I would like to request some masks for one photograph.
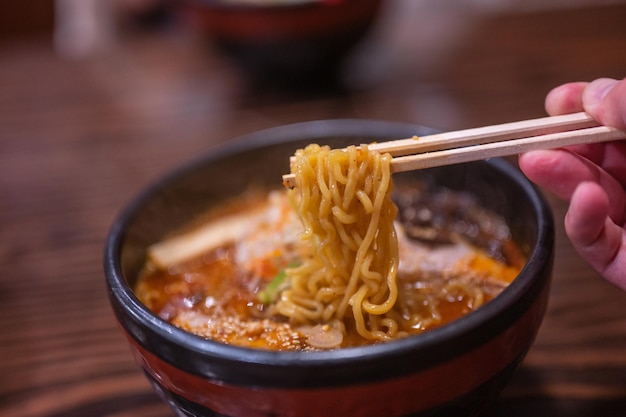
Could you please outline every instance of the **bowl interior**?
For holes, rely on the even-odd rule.
[[[296,124],[262,131],[236,139],[226,146],[213,150],[207,155],[180,168],[151,186],[135,203],[132,222],[128,222],[122,254],[123,273],[131,286],[145,261],[146,248],[170,233],[182,227],[225,199],[231,198],[250,188],[261,187],[281,187],[281,176],[289,171],[288,159],[296,150],[312,142],[338,147],[376,141],[431,134],[434,130],[419,126],[404,124],[355,120],[333,120]],[[528,256],[533,251],[540,221],[534,199],[540,198],[531,184],[504,161],[494,160],[491,164],[483,162],[460,164],[418,171],[394,174],[394,181],[409,181],[416,178],[429,180],[452,189],[469,191],[475,195],[484,206],[502,215],[511,229],[515,239]]]

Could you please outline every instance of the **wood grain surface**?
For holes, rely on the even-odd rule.
[[[438,3],[418,8],[413,0],[393,0],[369,36],[352,55],[345,73],[345,88],[304,93],[277,91],[245,83],[234,66],[184,28],[120,34],[111,49],[78,61],[57,56],[49,39],[21,39],[0,46],[0,416],[47,417],[164,417],[174,415],[156,396],[135,363],[115,322],[107,300],[102,265],[103,245],[110,225],[121,208],[146,185],[169,170],[224,141],[247,132],[293,122],[330,118],[361,118],[403,121],[451,130],[544,116],[543,99],[549,89],[563,82],[607,76],[620,78],[626,75],[626,5],[519,12],[481,10]],[[575,254],[561,228],[566,205],[549,195],[557,225],[557,255],[549,310],[535,344],[498,402],[486,414],[490,417],[558,416],[563,417],[626,416],[626,294],[606,283]]]

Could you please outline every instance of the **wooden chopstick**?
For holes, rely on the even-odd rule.
[[[567,115],[555,116],[507,123],[435,134],[427,136],[381,142],[368,145],[368,149],[390,153],[393,157],[420,153],[495,142],[534,136],[598,126],[597,122],[587,113],[581,112]]]
[[[557,148],[580,144],[602,142],[626,139],[626,131],[600,125],[588,114],[582,112],[566,115],[548,117],[443,133],[426,136],[375,143],[368,145],[369,149],[389,153],[394,157],[391,162],[392,172],[401,172],[517,154],[532,150]],[[287,174],[282,176],[284,185],[291,188],[295,185],[295,175]]]
[[[589,128],[510,140],[431,152],[421,154],[401,156],[391,159],[392,172],[401,172],[472,161],[517,154],[533,150],[544,149],[551,149],[581,144],[595,143],[626,139],[626,132],[614,128],[603,126]]]

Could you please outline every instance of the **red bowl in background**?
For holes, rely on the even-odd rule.
[[[326,0],[260,1],[178,0],[179,14],[184,22],[197,30],[210,41],[223,53],[239,65],[246,75],[255,80],[306,88],[309,83],[320,84],[334,81],[345,57],[366,35],[378,16],[384,0]]]

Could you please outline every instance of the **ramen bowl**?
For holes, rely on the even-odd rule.
[[[554,225],[549,207],[535,188],[508,161],[496,159],[401,174],[408,180],[428,175],[444,186],[474,193],[484,206],[497,212],[507,221],[514,239],[527,254],[528,260],[516,279],[494,299],[477,310],[455,321],[419,335],[373,345],[314,352],[281,352],[240,347],[208,340],[177,328],[158,317],[142,304],[132,290],[146,258],[147,248],[198,215],[252,186],[280,186],[281,175],[288,172],[289,156],[308,143],[330,144],[334,147],[428,134],[430,130],[418,126],[378,121],[350,120],[330,120],[301,123],[265,130],[233,140],[176,169],[150,186],[125,208],[114,223],[106,244],[104,263],[111,305],[137,362],[161,397],[181,416],[318,416],[331,417],[458,416],[478,415],[494,401],[530,348],[544,316],[549,292],[554,246]]]

